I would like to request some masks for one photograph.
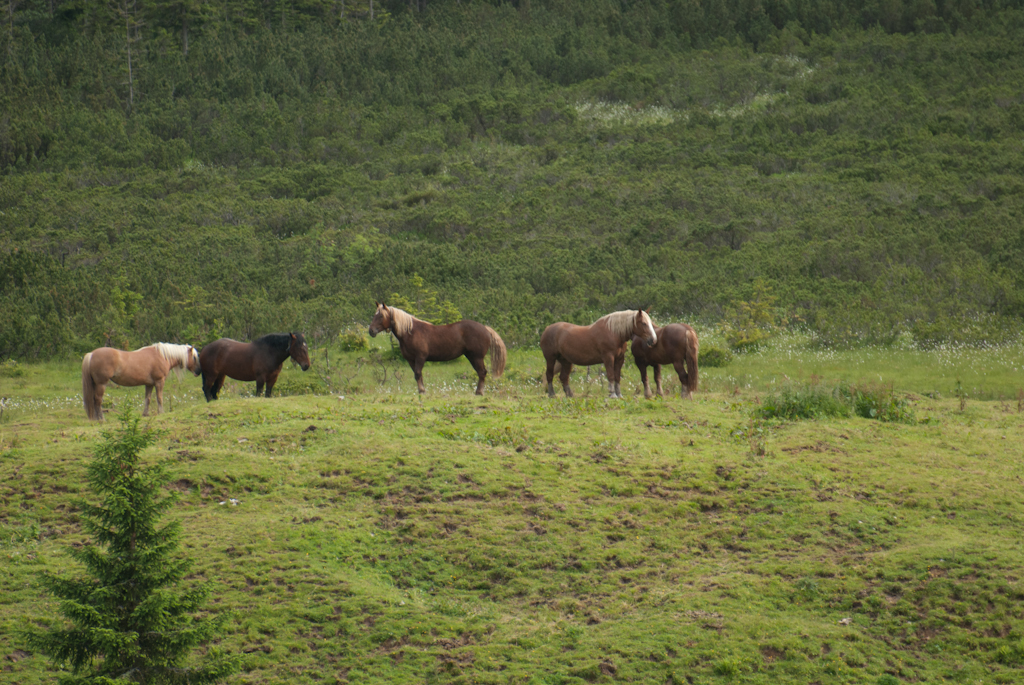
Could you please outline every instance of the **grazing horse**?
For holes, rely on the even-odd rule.
[[[692,394],[698,387],[698,360],[699,342],[696,334],[690,326],[685,324],[670,324],[662,328],[656,328],[657,340],[656,344],[650,345],[639,337],[633,336],[631,350],[640,372],[644,387],[645,398],[652,398],[647,373],[647,365],[653,365],[657,394],[662,396],[661,377],[661,364],[673,364],[681,384],[681,394],[687,399],[692,399]]]
[[[281,371],[283,363],[289,356],[305,371],[310,367],[307,345],[302,334],[291,333],[268,334],[251,343],[243,343],[227,338],[221,338],[205,346],[199,356],[203,379],[203,390],[207,401],[216,400],[226,377],[242,381],[256,381],[256,396],[260,395],[266,384],[266,397],[270,397],[274,385]]]
[[[624,310],[605,315],[589,326],[580,326],[565,322],[557,322],[547,327],[542,334],[540,343],[546,362],[546,378],[548,395],[553,397],[555,393],[553,385],[556,363],[560,366],[560,378],[566,397],[574,396],[568,383],[573,364],[587,366],[604,363],[608,382],[609,397],[622,399],[620,387],[621,373],[626,347],[634,335],[644,338],[652,345],[657,344],[657,336],[648,312],[641,310]]]
[[[152,390],[156,387],[157,413],[161,413],[164,381],[172,368],[186,368],[196,375],[200,373],[199,355],[191,345],[157,343],[134,351],[123,351],[108,347],[99,348],[85,355],[82,364],[82,381],[84,406],[89,419],[103,421],[102,401],[107,383],[112,382],[121,386],[146,385],[143,416],[148,416]]]
[[[369,334],[374,337],[379,333],[390,330],[398,340],[401,353],[413,370],[419,392],[424,393],[425,389],[422,377],[422,370],[426,361],[449,361],[465,355],[479,376],[475,394],[482,396],[487,372],[483,359],[489,352],[491,360],[491,370],[495,378],[500,378],[504,370],[507,357],[507,350],[500,336],[490,327],[468,319],[445,325],[435,325],[414,317],[403,310],[376,302],[377,309],[369,327]]]

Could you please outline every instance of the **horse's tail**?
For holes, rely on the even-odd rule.
[[[83,357],[82,368],[82,378],[83,400],[88,419],[95,419],[95,384],[90,370],[92,353],[88,353]]]
[[[698,385],[698,362],[699,342],[696,333],[691,328],[687,333],[687,343],[685,346],[685,362],[687,369],[687,388],[690,393],[696,392]]]
[[[490,338],[491,343],[489,348],[489,352],[491,360],[491,371],[495,378],[500,378],[504,371],[507,359],[507,350],[503,341],[496,331],[489,326],[485,326]]]

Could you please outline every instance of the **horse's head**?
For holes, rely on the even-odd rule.
[[[634,322],[634,335],[641,338],[650,346],[657,345],[657,336],[654,329],[653,323],[649,315],[649,307],[648,310],[638,309]]]
[[[309,358],[307,345],[302,334],[290,333],[290,337],[289,354],[294,362],[298,363],[304,372],[308,370],[311,364]]]
[[[392,325],[392,318],[390,310],[384,303],[375,303],[377,307],[375,314],[371,321],[369,328],[369,333],[373,338],[379,333],[389,330]]]
[[[199,354],[193,346],[187,344],[187,355],[186,368],[196,376],[201,375],[201,367],[199,358]]]

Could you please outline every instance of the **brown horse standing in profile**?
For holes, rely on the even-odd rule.
[[[200,373],[199,356],[191,345],[158,343],[133,351],[123,351],[108,347],[99,348],[85,355],[82,364],[82,381],[84,406],[89,419],[103,421],[102,401],[107,383],[112,382],[121,386],[146,385],[143,416],[148,416],[152,390],[156,388],[157,404],[157,414],[162,413],[162,402],[164,381],[172,368],[186,368],[196,375]]]
[[[307,345],[302,334],[292,333],[282,333],[263,336],[252,343],[243,343],[227,338],[221,338],[205,346],[199,356],[203,379],[203,390],[207,401],[216,400],[226,377],[242,381],[256,381],[256,396],[260,395],[266,384],[266,397],[270,397],[274,385],[282,369],[283,362],[290,356],[305,372],[310,366]]]
[[[657,336],[648,312],[641,310],[624,310],[605,315],[589,326],[580,326],[565,322],[557,322],[547,327],[542,334],[540,344],[547,364],[546,375],[548,396],[554,396],[553,380],[556,364],[560,365],[560,378],[566,397],[574,396],[568,382],[573,365],[589,365],[604,364],[608,381],[609,397],[622,399],[620,387],[621,373],[626,347],[634,335],[644,338],[652,345],[657,344]]]
[[[417,319],[403,310],[380,303],[375,303],[377,308],[369,327],[369,334],[374,337],[381,332],[390,330],[399,341],[400,351],[413,370],[419,392],[424,393],[425,389],[422,377],[422,370],[426,361],[449,361],[465,355],[479,376],[475,394],[482,396],[487,372],[484,358],[489,352],[491,359],[491,370],[495,378],[500,378],[504,370],[507,357],[507,350],[500,336],[490,327],[468,319],[445,325],[436,325]]]
[[[662,396],[661,377],[661,364],[673,364],[681,384],[681,394],[687,399],[692,399],[692,394],[698,387],[698,360],[699,342],[696,334],[690,326],[685,324],[670,324],[657,330],[657,344],[651,345],[639,337],[633,336],[631,350],[635,361],[640,371],[646,399],[652,397],[647,374],[647,365],[653,365],[657,394]]]

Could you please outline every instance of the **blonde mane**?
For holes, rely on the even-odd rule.
[[[606,326],[611,332],[624,338],[630,336],[634,333],[634,323],[636,314],[636,310],[623,310],[608,314],[600,318],[595,324],[604,320]],[[644,317],[649,319],[645,311]]]
[[[400,338],[411,332],[413,325],[415,321],[421,321],[403,310],[389,306],[388,308],[391,320],[391,327],[395,335]]]
[[[165,359],[171,362],[173,367],[175,363],[182,368],[187,368],[188,365],[190,345],[185,345],[171,344],[159,342],[151,346],[156,348],[160,355]]]

